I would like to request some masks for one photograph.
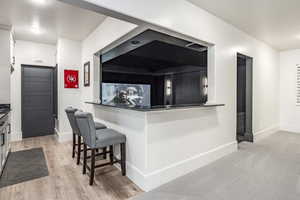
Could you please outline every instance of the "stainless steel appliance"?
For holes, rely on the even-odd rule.
[[[3,170],[5,166],[5,164],[9,155],[10,149],[10,135],[11,131],[10,118],[10,106],[7,104],[0,104],[0,175],[2,175]]]

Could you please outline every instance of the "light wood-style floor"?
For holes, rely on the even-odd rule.
[[[88,176],[82,174],[82,165],[77,166],[71,155],[71,143],[66,143],[62,144],[57,142],[54,136],[44,136],[46,137],[41,137],[26,139],[20,142],[16,142],[12,144],[12,151],[16,151],[40,147],[43,147],[47,162],[50,176],[18,184],[0,189],[0,200],[119,200],[128,199],[143,192],[126,177],[121,176],[121,174],[119,170],[112,166],[97,169],[95,175],[95,184],[89,187]]]

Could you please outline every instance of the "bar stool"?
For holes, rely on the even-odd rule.
[[[75,116],[79,130],[83,137],[84,146],[83,165],[83,173],[85,174],[87,168],[90,172],[90,179],[89,184],[93,186],[94,178],[94,174],[95,168],[104,167],[102,166],[112,165],[115,163],[119,163],[121,166],[122,175],[125,176],[126,174],[126,136],[114,130],[110,129],[106,129],[96,130],[95,125],[93,122],[93,117],[91,113],[76,111]],[[110,162],[98,165],[95,165],[95,157],[104,154],[100,153],[96,154],[96,149],[103,148],[109,146],[109,151],[104,153],[109,153]],[[113,145],[118,145],[116,144],[120,144],[121,160],[117,159],[114,155],[113,149]],[[91,148],[91,156],[87,157],[87,147]],[[90,168],[87,164],[87,159],[91,158],[91,163]]]
[[[75,112],[79,110],[78,109],[71,107],[67,107],[65,110],[66,113],[72,129],[73,135],[72,155],[72,159],[73,158],[75,157],[75,153],[77,153],[77,165],[79,165],[80,161],[80,155],[83,150],[82,151],[81,145],[83,144],[81,141],[81,136],[80,131],[78,128],[77,123],[75,117]],[[97,130],[101,129],[105,129],[106,127],[105,125],[97,122],[93,122],[95,123],[95,127]],[[103,151],[106,152],[106,148],[103,148]],[[106,159],[106,153],[104,156],[104,159]],[[77,143],[76,140],[76,135],[77,137]],[[77,151],[75,150],[76,148],[77,145]]]

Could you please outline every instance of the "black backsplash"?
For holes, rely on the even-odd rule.
[[[6,113],[10,111],[11,107],[10,109],[10,104],[0,104],[0,115],[2,113]]]

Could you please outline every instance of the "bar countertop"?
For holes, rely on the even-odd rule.
[[[99,106],[115,108],[130,110],[138,111],[143,112],[161,111],[168,110],[182,109],[197,108],[201,108],[216,107],[225,106],[225,104],[215,104],[211,103],[203,104],[191,104],[175,105],[161,106],[143,107],[137,107],[119,106],[106,105],[96,102],[85,102],[85,103],[94,105]]]
[[[9,104],[0,104],[0,119],[1,119],[7,115],[11,111],[10,106]]]

